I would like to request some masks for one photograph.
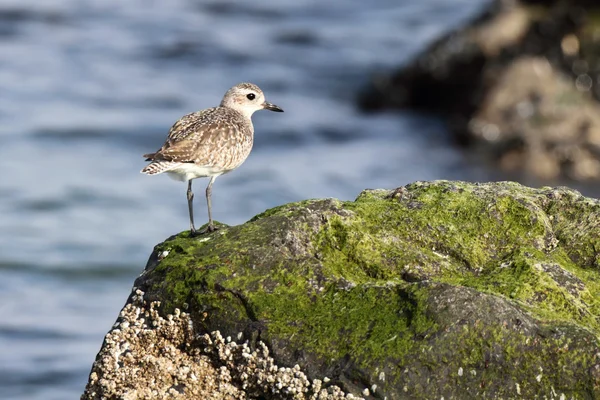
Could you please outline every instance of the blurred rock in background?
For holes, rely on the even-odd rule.
[[[600,25],[600,3],[593,1],[496,0],[467,26],[441,38],[410,63],[385,76],[376,76],[360,95],[359,103],[362,110],[373,111],[389,108],[409,108],[443,115],[457,141],[497,163],[502,169],[541,179],[565,178],[582,181],[600,179]]]

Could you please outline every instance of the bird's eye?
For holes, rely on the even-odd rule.
[[[255,98],[256,97],[254,93],[248,93],[246,97],[250,100],[254,100]]]

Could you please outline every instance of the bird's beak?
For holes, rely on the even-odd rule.
[[[263,104],[263,108],[272,111],[278,112],[282,112],[285,111],[278,106],[273,104],[266,101]]]

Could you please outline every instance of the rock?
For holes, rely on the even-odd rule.
[[[596,16],[600,11],[600,3],[582,0],[572,1],[496,0],[479,16],[466,26],[440,39],[408,65],[387,76],[377,76],[360,97],[361,108],[372,111],[384,108],[411,108],[443,115],[459,143],[473,146],[497,162],[500,167],[544,179],[567,178],[578,180],[600,179],[600,107],[597,102],[600,96],[600,25]]]
[[[244,224],[191,239],[186,231],[156,246],[116,325],[106,338],[92,370],[83,399],[116,398],[211,398],[314,399],[337,398],[394,399],[447,398],[594,398],[600,396],[600,202],[565,188],[533,189],[507,182],[484,184],[440,181],[419,182],[393,190],[365,190],[353,203],[330,199],[305,201],[273,208]]]
[[[334,385],[322,390],[320,381],[309,382],[297,365],[293,368],[277,368],[266,347],[261,341],[255,350],[251,350],[246,343],[239,345],[215,332],[198,336],[193,328],[193,322],[188,314],[177,310],[163,318],[158,312],[159,302],[146,303],[143,291],[136,289],[112,330],[106,336],[103,347],[94,365],[83,399],[104,399],[108,398],[133,399],[179,398],[190,399],[245,399],[249,396],[256,398],[266,394],[278,398],[303,396],[314,400],[346,399],[345,394]]]
[[[500,165],[506,170],[520,170],[545,179],[554,179],[564,175],[577,180],[596,179],[600,177],[600,106],[585,95],[578,91],[571,81],[551,67],[546,58],[536,57],[521,57],[501,72],[496,85],[488,91],[478,110],[474,114],[469,123],[469,133],[479,142],[480,148],[485,146],[489,152],[496,153]]]

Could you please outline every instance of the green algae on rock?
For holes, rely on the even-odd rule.
[[[481,184],[438,181],[414,183],[392,191],[367,189],[353,203],[329,199],[288,204],[268,211],[239,226],[225,227],[209,235],[192,238],[185,232],[157,245],[144,272],[135,283],[149,301],[161,301],[164,315],[179,307],[188,311],[197,335],[217,331],[254,346],[261,341],[267,343],[277,364],[290,367],[297,364],[311,380],[327,378],[347,392],[370,398],[539,398],[592,398],[600,396],[600,202],[565,188],[534,189],[508,182]],[[306,398],[297,394],[277,398]]]

